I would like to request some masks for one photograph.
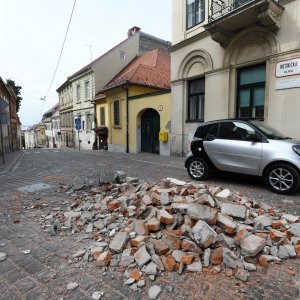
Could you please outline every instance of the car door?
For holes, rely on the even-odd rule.
[[[239,173],[258,176],[262,158],[262,146],[261,137],[259,133],[256,133],[254,129],[246,123],[241,121],[225,121],[219,123],[219,133],[217,138],[204,140],[204,148],[208,156],[212,162],[218,169],[223,171]],[[260,139],[259,141],[249,141],[249,134],[256,134]]]

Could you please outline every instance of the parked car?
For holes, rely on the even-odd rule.
[[[185,163],[189,176],[195,180],[205,180],[216,171],[226,172],[258,176],[262,177],[267,185],[273,192],[281,194],[290,194],[294,193],[299,189],[300,181],[300,142],[287,137],[276,130],[259,121],[253,120],[248,121],[235,119],[227,119],[207,122],[200,125],[196,131],[189,150],[191,150],[187,156]]]

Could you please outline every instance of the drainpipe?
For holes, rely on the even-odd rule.
[[[94,127],[96,128],[98,126],[97,122],[96,111],[96,102],[95,100],[91,100],[92,105],[93,103],[94,111]],[[94,150],[96,150],[98,149],[98,137],[96,131],[94,132],[95,146],[94,148],[94,144],[92,148]]]
[[[126,153],[129,153],[129,110],[128,95],[129,85],[127,84],[123,85],[122,87],[126,92]]]

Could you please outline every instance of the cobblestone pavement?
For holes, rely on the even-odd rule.
[[[103,299],[148,299],[148,288],[156,283],[162,287],[161,299],[299,299],[299,281],[300,259],[286,260],[281,264],[270,264],[268,268],[259,268],[257,272],[251,274],[249,281],[245,283],[225,276],[206,273],[195,274],[185,273],[181,275],[166,272],[156,278],[155,283],[148,280],[141,292],[135,292],[123,285],[123,275],[120,270],[109,267],[105,272],[91,263],[70,264],[68,258],[78,250],[86,248],[91,238],[88,234],[64,235],[52,236],[41,227],[41,217],[56,207],[65,210],[72,199],[70,195],[58,192],[59,185],[71,183],[75,177],[88,174],[100,170],[104,172],[122,170],[130,176],[153,182],[169,177],[185,180],[189,179],[183,166],[184,158],[176,157],[164,157],[147,154],[128,154],[88,151],[34,149],[25,151],[17,169],[0,176],[0,252],[8,253],[8,258],[0,264],[0,299],[90,299],[94,291],[104,291]],[[281,196],[270,193],[260,181],[245,179],[231,179],[218,177],[210,180],[209,184],[222,186],[269,204],[275,204],[288,212],[300,214],[300,193],[293,196]],[[66,283],[78,281],[80,287],[67,293]],[[24,192],[24,187],[36,184],[37,191]],[[44,204],[40,209],[29,209],[37,201]],[[30,250],[30,254],[23,254],[23,250]]]

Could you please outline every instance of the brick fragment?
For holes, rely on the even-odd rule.
[[[183,255],[180,262],[186,265],[190,265],[193,261],[193,257],[195,257],[191,254],[185,254],[187,255]]]
[[[132,223],[134,231],[139,235],[147,235],[148,233],[148,231],[143,221],[143,220],[134,219]]]
[[[158,220],[162,223],[170,225],[173,224],[174,220],[174,217],[165,210],[163,209],[159,211],[158,212]]]
[[[130,278],[134,279],[135,281],[139,281],[140,277],[141,278],[142,275],[142,271],[141,273],[138,269],[134,269],[130,274]]]
[[[147,263],[147,262],[151,260],[151,257],[147,251],[145,246],[142,246],[134,255],[134,257],[139,266],[141,267]]]
[[[249,234],[247,230],[246,229],[243,229],[239,230],[233,240],[233,241],[235,245],[239,246],[242,241],[248,236],[249,236]]]
[[[193,228],[193,231],[192,229],[194,239],[202,246],[205,248],[209,247],[210,246],[215,243],[217,234],[207,223],[201,220],[199,220]]]
[[[252,234],[244,239],[241,243],[240,246],[243,254],[245,255],[254,257],[255,256],[266,246],[267,242],[264,238],[261,238],[257,236]]]
[[[229,234],[233,234],[236,230],[237,227],[235,223],[232,218],[224,214],[220,213],[218,213],[217,220],[217,224],[223,229],[225,233]]]
[[[271,239],[276,242],[280,240],[281,239],[286,237],[286,233],[273,229],[269,232],[269,234]]]
[[[181,248],[181,241],[179,236],[178,235],[168,234],[164,234],[162,238],[162,241],[167,245],[169,249],[173,250],[177,250]]]
[[[108,205],[108,207],[109,211],[113,211],[118,208],[120,207],[120,202],[116,199],[114,200],[112,200]]]
[[[111,258],[111,254],[109,250],[108,250],[104,252],[99,255],[96,261],[96,265],[100,266],[101,267],[107,266],[110,262]]]
[[[203,220],[209,223],[210,224],[216,224],[217,218],[217,209],[212,208],[208,206],[195,203],[192,203],[188,205],[187,210],[187,215],[188,215],[192,218],[198,220]]]
[[[214,265],[218,265],[222,263],[223,261],[223,247],[219,247],[219,248],[214,249],[211,254],[210,259],[211,263]]]
[[[152,199],[150,195],[146,194],[142,199],[142,203],[146,205],[146,206],[151,205],[153,204]]]
[[[168,270],[170,272],[174,271],[176,268],[176,261],[174,257],[170,255],[168,256],[161,256],[161,260],[163,265],[167,271]]]
[[[124,232],[117,232],[113,239],[109,245],[109,248],[112,252],[117,253],[121,252],[125,247],[128,240],[128,233]]]
[[[141,242],[145,241],[146,237],[144,236],[138,236],[130,240],[132,246],[134,247],[138,247],[138,246]]]
[[[226,214],[234,218],[245,220],[247,217],[247,209],[245,206],[241,205],[237,205],[229,203],[224,203],[222,204],[221,213]]]
[[[162,230],[161,233],[164,234],[171,234],[173,235],[182,236],[183,234],[182,230]]]
[[[153,218],[150,219],[146,224],[146,226],[148,230],[149,231],[151,232],[160,230],[160,227],[161,225],[159,220],[153,217]]]
[[[268,265],[268,261],[266,257],[264,256],[260,256],[259,259],[259,265],[263,267],[267,267]]]
[[[280,220],[274,220],[276,221],[272,221],[272,225],[271,225],[273,229],[280,229],[282,226],[282,221]]]
[[[149,239],[149,242],[152,242],[154,245],[155,251],[158,255],[162,255],[166,254],[169,250],[169,247],[168,246],[163,240]]]
[[[300,245],[294,245],[294,249],[297,255],[297,258],[300,258]]]
[[[183,240],[182,243],[182,249],[187,252],[198,252],[197,249],[198,251],[198,246],[193,242],[189,240]]]

